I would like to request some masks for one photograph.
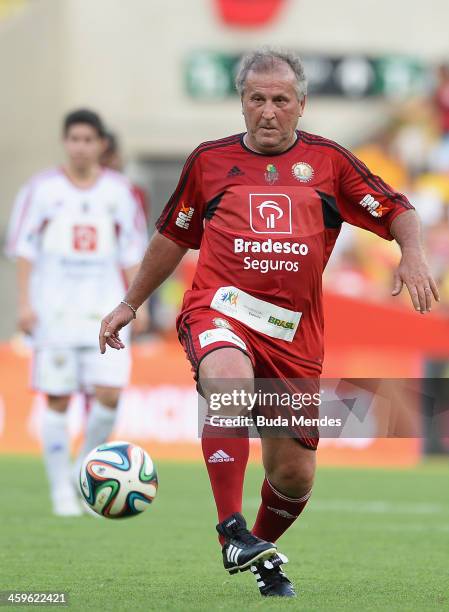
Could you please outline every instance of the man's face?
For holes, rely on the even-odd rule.
[[[295,141],[295,131],[299,117],[302,116],[306,99],[298,100],[295,86],[296,82],[295,75],[289,66],[281,64],[266,72],[249,72],[246,79],[244,93],[242,97],[242,105],[248,136],[248,145],[261,153],[269,154],[283,152]]]
[[[64,147],[69,163],[78,170],[86,170],[98,163],[101,154],[104,146],[102,140],[94,127],[87,124],[79,123],[71,126],[64,137],[63,142]]]

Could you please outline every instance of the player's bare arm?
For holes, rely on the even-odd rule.
[[[121,303],[102,320],[99,337],[100,351],[104,353],[106,349],[106,344],[115,349],[125,348],[119,336],[119,331],[133,320],[138,309],[144,302],[176,268],[187,250],[171,240],[163,236],[156,231],[151,240],[139,269],[124,299],[127,304]]]
[[[29,293],[30,278],[33,267],[32,261],[22,257],[17,257],[17,277],[18,299],[18,326],[19,330],[27,334],[31,334],[36,324],[37,320],[36,314],[32,308]]]
[[[440,298],[437,286],[433,278],[426,260],[424,250],[421,233],[421,224],[415,211],[411,210],[400,215],[393,220],[390,231],[400,246],[402,254],[400,263],[394,274],[394,286],[392,296],[398,295],[405,284],[410,295],[414,308],[423,314],[431,310],[432,296],[438,302]]]
[[[132,337],[139,336],[139,335],[145,333],[148,328],[150,319],[148,309],[144,308],[140,308],[136,314],[136,318],[133,323],[132,328]],[[139,265],[135,265],[125,269],[123,271],[126,281],[128,287],[130,287],[139,269]]]

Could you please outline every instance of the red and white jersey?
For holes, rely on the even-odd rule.
[[[117,305],[126,290],[123,270],[140,263],[146,246],[146,225],[140,208],[132,194],[130,183],[121,174],[105,169],[92,187],[85,189],[77,188],[60,168],[40,173],[20,190],[14,206],[8,232],[7,253],[12,256],[25,258],[33,262],[30,292],[32,305],[38,317],[38,323],[34,336],[36,346],[54,345],[71,346],[93,346],[97,343],[99,323],[104,315]]]
[[[363,163],[335,142],[298,130],[296,143],[285,152],[275,155],[259,154],[245,147],[242,134],[200,145],[187,160],[178,185],[157,223],[159,232],[182,246],[201,250],[192,287],[185,295],[181,318],[194,308],[206,307],[238,320],[259,333],[275,354],[322,369],[323,350],[322,274],[344,221],[371,231],[386,239],[392,239],[389,228],[394,218],[412,207],[407,199],[371,173]]]

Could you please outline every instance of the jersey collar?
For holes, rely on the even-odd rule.
[[[283,155],[289,152],[296,147],[300,139],[299,136],[299,130],[295,130],[296,136],[297,136],[295,141],[289,148],[284,151],[277,153],[266,154],[257,152],[250,148],[245,144],[244,139],[246,132],[241,134],[240,141],[241,146],[248,152],[255,155],[263,157],[271,158],[271,157]]]

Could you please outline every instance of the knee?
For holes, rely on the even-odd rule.
[[[224,348],[215,351],[206,356],[200,365],[199,372],[199,382],[206,398],[210,398],[212,394],[232,394],[237,391],[239,395],[232,395],[243,402],[241,392],[245,394],[252,393],[254,389],[254,385],[253,370],[251,362],[247,355],[238,350],[230,348]]]
[[[301,497],[311,490],[314,480],[315,469],[313,462],[305,463],[300,463],[292,461],[286,461],[278,465],[272,467],[266,473],[268,479],[273,486],[282,493],[290,497]]]
[[[55,412],[62,413],[66,413],[70,400],[70,396],[58,396],[48,395],[47,400],[48,408]]]
[[[95,389],[95,397],[97,401],[107,408],[112,410],[116,409],[120,398],[121,390],[120,388],[106,387],[101,387],[97,386]]]
[[[200,379],[244,379],[253,377],[253,370],[251,362],[248,356],[240,350],[229,347],[223,347],[208,354],[201,362],[198,372]]]

